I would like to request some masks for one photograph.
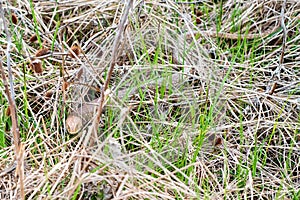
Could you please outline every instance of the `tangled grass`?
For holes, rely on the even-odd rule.
[[[24,174],[25,199],[300,199],[299,123],[300,97],[299,37],[300,3],[292,0],[282,1],[269,0],[239,1],[198,1],[193,3],[184,1],[133,1],[122,35],[120,45],[113,47],[119,24],[129,1],[97,1],[93,0],[45,1],[27,1],[12,0],[2,3],[5,19],[1,18],[0,53],[5,70],[11,64],[14,80],[15,100],[23,150]],[[21,199],[20,178],[17,174],[13,141],[10,131],[12,129],[9,105],[1,83],[1,92],[0,173],[0,199]],[[116,63],[107,93],[105,110],[102,114],[97,134],[87,135],[91,122],[76,137],[67,134],[65,121],[67,113],[100,96],[112,61]],[[8,42],[3,23],[7,23],[12,42]],[[5,54],[8,45],[12,49]],[[117,57],[113,61],[113,50]]]

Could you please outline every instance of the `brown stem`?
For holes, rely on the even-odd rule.
[[[13,140],[15,148],[15,158],[17,162],[17,170],[20,180],[21,199],[25,199],[24,186],[23,180],[24,176],[23,166],[22,155],[23,153],[21,147],[20,135],[19,130],[17,118],[15,102],[10,92],[4,70],[2,65],[2,61],[0,61],[0,69],[4,86],[5,88],[5,92],[7,96],[9,104],[11,114],[10,114],[12,122],[12,126]]]
[[[127,5],[121,20],[118,26],[113,46],[112,53],[112,58],[108,72],[108,74],[101,92],[100,100],[99,104],[97,108],[97,115],[93,123],[93,132],[97,134],[97,128],[99,124],[104,105],[105,96],[105,92],[108,88],[109,83],[115,66],[118,53],[118,48],[120,44],[120,41],[123,35],[124,29],[125,31],[126,22],[128,17],[129,11],[132,6],[133,2],[134,1],[130,0]],[[91,133],[89,132],[86,137],[86,140],[84,141],[84,145],[87,145],[88,141],[90,137]]]
[[[15,94],[13,84],[13,80],[12,71],[10,63],[10,48],[12,44],[11,43],[11,36],[8,30],[5,17],[4,16],[4,11],[2,5],[2,3],[0,3],[0,14],[3,21],[4,28],[6,36],[7,42],[6,56],[7,58],[7,64],[9,80],[9,87],[5,74],[4,69],[2,65],[2,60],[0,60],[0,69],[5,90],[8,100],[11,112],[12,126],[13,139],[15,148],[15,157],[17,164],[16,173],[18,174],[20,181],[20,195],[21,199],[25,199],[24,184],[24,180],[23,182],[24,177],[23,148],[20,140],[20,136],[17,118],[15,102]],[[10,90],[9,88],[10,85]]]

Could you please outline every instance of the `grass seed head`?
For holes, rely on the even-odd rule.
[[[203,15],[201,11],[200,10],[196,10],[195,14],[196,14],[197,17],[199,17]]]
[[[18,20],[17,16],[13,13],[11,15],[11,19],[14,24],[17,25],[18,24]]]
[[[29,40],[32,44],[33,43],[37,41],[37,37],[35,33],[34,35],[31,36]]]
[[[42,64],[41,60],[37,59],[35,60],[33,60],[29,65],[30,67],[34,72],[39,74],[43,72]]]
[[[49,53],[49,49],[47,48],[41,48],[41,49],[37,51],[35,55],[36,57],[40,57],[45,55]]]
[[[80,53],[80,47],[76,45],[73,45],[70,50],[68,55],[72,58],[74,58],[76,57],[72,54],[74,53],[77,57]]]
[[[62,90],[65,91],[66,91],[70,84],[69,83],[69,82],[64,81],[62,86]]]
[[[222,140],[221,137],[219,137],[215,139],[215,146],[218,146],[222,144]]]
[[[54,91],[50,90],[46,92],[45,95],[44,95],[46,100],[50,100],[53,94],[53,92]]]
[[[5,115],[8,116],[6,117],[11,116],[11,110],[9,105],[6,110]]]

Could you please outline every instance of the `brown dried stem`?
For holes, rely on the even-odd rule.
[[[276,75],[279,80],[280,78],[280,73],[282,68],[285,52],[286,45],[287,31],[285,24],[285,16],[286,0],[284,0],[283,4],[282,4],[280,17],[281,21],[280,26],[281,26],[283,30],[282,37],[282,46],[279,61],[279,65],[274,72],[271,78],[272,80]],[[274,81],[270,90],[268,93],[271,95],[273,94],[276,88],[278,82]]]
[[[280,67],[281,66],[283,62],[286,45],[286,41],[287,31],[285,24],[285,14],[286,0],[284,0],[281,10],[281,26],[283,30],[283,38],[282,47],[281,54],[279,62]]]
[[[108,74],[103,87],[102,90],[99,105],[97,108],[97,115],[92,125],[93,129],[92,131],[95,133],[97,132],[97,127],[98,127],[101,116],[103,110],[105,97],[105,92],[108,88],[109,83],[115,66],[118,53],[118,49],[125,27],[126,22],[128,17],[129,11],[132,6],[133,1],[131,0],[130,0],[127,5],[125,9],[125,11],[120,22],[118,26],[117,32],[115,38],[115,39],[112,50],[112,58],[108,72]],[[87,145],[88,142],[91,134],[91,131],[89,131],[84,142],[84,145]]]
[[[17,118],[15,102],[15,94],[13,84],[13,80],[12,71],[10,63],[10,56],[11,38],[10,34],[8,30],[4,15],[4,11],[1,3],[0,6],[0,14],[3,21],[4,29],[6,34],[7,44],[6,54],[7,60],[7,64],[9,81],[10,89],[9,89],[7,80],[5,74],[4,69],[2,64],[2,60],[0,60],[0,69],[5,90],[8,100],[11,112],[12,128],[13,138],[15,149],[15,158],[17,162],[17,167],[16,171],[20,179],[20,191],[21,199],[25,199],[24,186],[24,168],[22,145],[20,140],[20,136]]]

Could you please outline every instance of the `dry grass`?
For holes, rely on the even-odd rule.
[[[109,97],[98,128],[98,133],[85,140],[90,124],[79,135],[72,137],[66,132],[65,121],[68,112],[82,104],[99,97],[112,59],[112,51],[118,25],[126,7],[123,1],[74,0],[68,1],[34,1],[31,7],[30,1],[15,0],[2,3],[12,39],[12,48],[10,52],[10,62],[13,70],[17,109],[21,135],[24,148],[25,176],[24,183],[26,199],[264,199],[299,199],[300,181],[299,136],[300,86],[299,36],[300,2],[291,0],[284,3],[273,0],[267,1],[256,0],[252,1],[202,1],[198,4],[152,1],[135,1],[131,9],[120,44],[115,51],[117,59],[110,85]],[[0,199],[19,199],[20,185],[15,172],[14,148],[10,134],[11,122],[5,111],[8,105],[1,83],[1,115],[0,150]],[[7,39],[0,25],[0,52],[4,67],[8,64],[6,55]],[[280,59],[284,43],[284,58]],[[283,31],[282,17],[287,32]]]

